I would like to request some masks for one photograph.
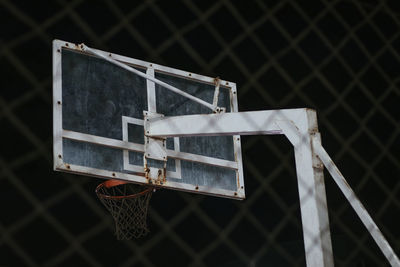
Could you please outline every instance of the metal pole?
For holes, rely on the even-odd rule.
[[[347,199],[362,222],[370,233],[376,243],[389,262],[393,267],[400,267],[400,263],[399,259],[371,217],[363,205],[357,197],[343,176],[321,144],[318,139],[314,139],[312,145],[313,143],[313,149],[318,156],[324,164],[336,183]]]
[[[322,146],[320,140],[317,124],[316,114],[314,110],[306,109],[295,109],[291,110],[278,110],[216,114],[191,115],[171,117],[166,117],[156,121],[150,121],[150,136],[170,136],[233,135],[284,134],[294,146],[300,201],[301,214],[307,266],[312,267],[333,267],[333,258],[327,208],[326,195],[323,174],[323,166],[324,164],[331,175],[389,262],[394,267],[400,267],[400,262],[397,256],[379,229]]]
[[[315,111],[311,110],[306,110],[299,120],[294,124],[288,120],[276,121],[276,123],[294,147],[297,178],[299,194],[302,224],[304,244],[306,256],[306,261],[307,267],[333,267],[334,265],[328,213],[325,187],[323,171],[323,165],[313,152],[311,148],[311,143],[310,132],[318,131]],[[320,138],[318,134],[316,138]]]
[[[294,146],[296,166],[300,203],[302,224],[307,267],[333,267],[333,258],[328,215],[322,165],[316,155],[312,153],[310,135],[310,131],[317,131],[316,111],[308,109],[290,109],[288,110],[278,110],[213,114],[189,115],[163,118],[149,121],[148,135],[155,136],[170,136],[233,135],[284,134]]]

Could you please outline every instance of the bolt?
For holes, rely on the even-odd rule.
[[[154,65],[150,64],[150,68],[151,67]]]
[[[59,156],[57,157],[61,159],[63,157],[61,155],[57,155]]]
[[[199,188],[200,187],[196,186],[195,189],[198,190]]]
[[[112,173],[112,176],[115,177],[115,173]]]
[[[237,192],[234,192],[234,195],[237,196]]]
[[[192,76],[192,74],[190,73],[187,75]]]
[[[57,49],[57,52],[60,52],[60,49]]]
[[[241,140],[239,139],[241,138],[237,138],[237,141]]]
[[[242,189],[245,187],[241,186],[241,190]]]
[[[110,52],[109,57],[112,57],[112,54]]]
[[[229,85],[228,81],[227,83],[226,81],[226,85]]]
[[[66,165],[67,169],[70,169],[70,165]]]
[[[58,103],[60,106],[61,102],[62,101],[57,101],[57,105]]]
[[[236,94],[236,91],[233,91],[233,94]]]
[[[150,154],[148,152],[147,156],[150,157]]]
[[[64,44],[68,47],[70,45],[67,43]]]

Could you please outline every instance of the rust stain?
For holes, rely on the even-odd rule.
[[[147,136],[146,134],[144,135],[148,138],[151,138],[157,140],[159,140],[165,142],[166,138],[155,136]],[[149,134],[149,131],[147,131],[147,134]]]
[[[166,183],[166,171],[167,173],[166,169],[166,165],[164,168],[163,178],[163,182]]]
[[[320,170],[322,170],[324,167],[322,163],[316,163],[318,164],[314,164],[313,167],[314,168]]]
[[[152,178],[150,175],[150,169],[147,165],[147,163],[146,163],[144,168],[145,174],[144,174],[146,179],[147,179],[149,184],[160,185],[160,186],[165,185],[167,181],[166,178],[166,167],[162,168],[164,169],[159,169],[157,174],[157,178]]]

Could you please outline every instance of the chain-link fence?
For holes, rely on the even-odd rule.
[[[400,172],[399,91],[400,51],[400,7],[397,1],[351,0],[265,1],[106,1],[62,0],[45,2],[0,0],[0,91],[0,193],[0,266],[306,266],[293,150],[289,142],[282,136],[243,137],[242,144],[247,199],[243,202],[165,190],[153,194],[149,216],[151,232],[146,238],[136,241],[117,241],[113,235],[113,221],[94,194],[94,188],[101,180],[52,172],[51,103],[51,41],[55,38],[75,42],[84,42],[93,47],[169,66],[237,82],[240,111],[283,108],[310,107],[317,110],[323,145],[331,155],[396,252],[400,252]],[[388,266],[387,262],[327,172],[325,176],[334,256],[336,266]]]

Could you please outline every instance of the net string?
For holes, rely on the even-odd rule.
[[[133,238],[140,238],[146,235],[149,231],[147,224],[147,215],[149,202],[151,198],[153,190],[151,188],[129,183],[119,185],[110,187],[106,187],[103,182],[96,189],[96,194],[103,204],[111,214],[113,216],[115,224],[115,234],[118,240],[129,240]]]

